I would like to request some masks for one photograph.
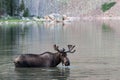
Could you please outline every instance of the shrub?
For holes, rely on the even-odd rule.
[[[24,17],[28,17],[29,15],[29,11],[27,7],[24,11],[23,15]]]
[[[21,12],[22,11],[25,10],[25,5],[23,0],[22,0],[19,8]]]
[[[102,9],[103,12],[105,12],[115,5],[117,3],[115,2],[111,2],[109,3],[105,3],[103,4],[101,9]]]

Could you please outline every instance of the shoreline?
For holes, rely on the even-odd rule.
[[[28,22],[32,23],[36,23],[34,22],[41,23],[45,22],[48,23],[52,23],[50,22],[55,23],[69,22],[80,21],[80,20],[89,21],[95,21],[93,20],[103,21],[116,20],[120,20],[120,17],[98,17],[88,16],[86,17],[69,17],[68,16],[69,20],[65,20],[60,22],[53,21],[49,21],[43,18],[37,19],[36,20],[34,19],[25,20],[21,19],[8,19],[4,20],[0,19],[0,24],[7,24],[12,23],[10,24],[14,23],[12,24],[23,23],[30,23]],[[27,18],[26,17],[26,19],[27,19]]]

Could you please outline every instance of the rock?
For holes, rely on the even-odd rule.
[[[52,14],[45,16],[44,15],[44,20],[45,18],[48,22],[49,21],[62,22],[65,20],[67,20],[69,18],[65,15],[61,15],[57,13],[52,13]]]
[[[50,21],[52,20],[48,17],[50,16],[44,16],[45,21]]]
[[[33,20],[38,21],[39,21],[41,20],[36,17],[33,17]]]
[[[25,20],[25,17],[22,17],[22,20]]]
[[[63,20],[67,20],[69,18],[65,15],[63,15]]]

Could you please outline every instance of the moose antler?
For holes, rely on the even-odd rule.
[[[54,49],[55,50],[59,52],[60,52],[59,48],[58,50],[59,46],[55,46],[57,45],[55,44],[53,45]]]
[[[67,53],[74,53],[76,50],[73,50],[74,49],[75,45],[73,46],[73,45],[68,45],[68,48],[70,50],[66,51]],[[72,51],[73,50],[73,51]]]
[[[54,49],[55,50],[59,52],[64,52],[69,53],[73,53],[77,50],[73,50],[75,46],[76,45],[72,46],[74,45],[68,45],[68,49],[70,50],[66,51],[65,51],[64,47],[62,50],[59,50],[59,46],[55,46],[57,45],[55,44],[53,45]]]

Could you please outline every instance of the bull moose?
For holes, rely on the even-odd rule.
[[[55,51],[58,51],[55,53],[49,52],[45,52],[41,54],[23,54],[19,56],[15,59],[14,60],[15,67],[55,67],[62,62],[62,65],[69,66],[70,64],[70,62],[67,56],[67,53],[73,53],[77,50],[73,50],[75,46],[71,45],[68,45],[68,51],[67,51],[63,48],[64,49],[59,49],[59,46],[53,45]]]

